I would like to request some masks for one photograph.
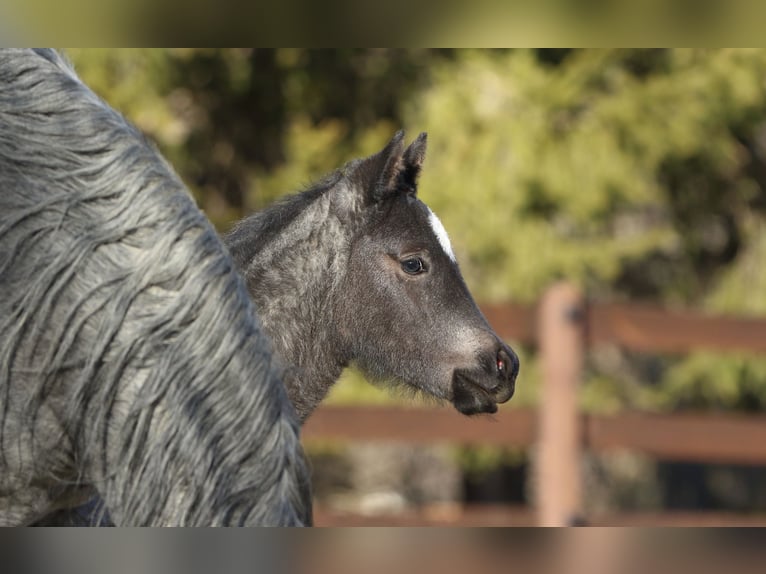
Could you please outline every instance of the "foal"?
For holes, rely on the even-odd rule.
[[[449,400],[461,414],[492,413],[513,395],[519,364],[516,354],[492,330],[478,308],[465,285],[444,227],[434,213],[417,198],[416,189],[426,150],[426,134],[422,134],[405,150],[402,132],[397,133],[383,150],[367,159],[354,160],[308,189],[240,222],[223,238],[245,280],[263,326],[283,362],[294,369],[286,381],[288,395],[303,423],[347,366],[354,361],[371,377],[402,383],[437,398]]]

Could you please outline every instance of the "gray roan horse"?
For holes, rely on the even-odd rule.
[[[309,479],[298,437],[299,425],[282,384],[282,377],[244,284],[224,246],[171,169],[135,129],[85,87],[55,51],[0,50],[0,525],[28,524],[58,509],[74,507],[96,494],[103,499],[114,522],[121,525],[307,524],[310,520]]]
[[[426,137],[423,133],[406,149],[400,131],[382,151],[366,159],[352,161],[314,186],[240,222],[224,239],[246,283],[265,330],[270,336],[278,356],[293,369],[286,381],[289,396],[303,422],[323,399],[344,368],[354,361],[372,378],[397,382],[436,398],[449,400],[463,414],[492,413],[512,396],[519,365],[516,354],[493,332],[472,298],[464,282],[444,228],[432,211],[416,197],[416,187],[426,151]]]

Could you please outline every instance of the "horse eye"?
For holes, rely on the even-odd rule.
[[[424,265],[422,259],[418,258],[410,258],[401,262],[402,269],[407,273],[412,275],[416,275],[421,273],[425,270]]]

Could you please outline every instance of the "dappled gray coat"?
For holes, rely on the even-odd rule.
[[[294,414],[249,298],[217,236],[170,168],[134,128],[83,85],[56,51],[0,50],[0,524],[26,524],[61,508],[76,505],[97,493],[103,498],[116,525],[195,524],[301,524],[310,521],[308,479]]]

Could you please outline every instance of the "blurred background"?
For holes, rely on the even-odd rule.
[[[472,419],[374,387],[351,369],[307,425],[304,440],[313,468],[318,524],[529,524],[544,523],[645,524],[766,524],[766,359],[766,325],[766,248],[766,50],[591,49],[425,50],[362,49],[112,50],[67,50],[83,80],[155,141],[219,231],[354,158],[376,152],[401,126],[411,139],[421,131],[429,133],[429,150],[418,194],[444,221],[470,289],[494,326],[521,354],[522,368],[516,395],[493,419]],[[544,344],[539,302],[563,283],[573,297],[559,314],[568,350]],[[553,381],[544,366],[560,353],[572,377]],[[541,518],[540,509],[548,504],[552,519]]]

